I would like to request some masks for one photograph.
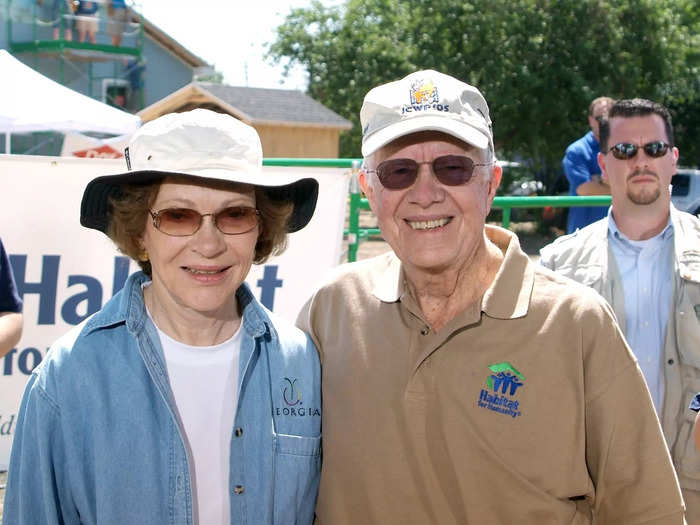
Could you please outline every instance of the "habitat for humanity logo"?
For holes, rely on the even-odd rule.
[[[297,417],[312,416],[316,416],[320,417],[321,413],[319,408],[316,408],[303,406],[303,398],[301,389],[298,378],[293,379],[286,377],[282,380],[281,391],[281,397],[283,402],[283,406],[276,406],[274,409],[276,416],[292,416]]]
[[[410,90],[410,104],[402,106],[402,114],[423,111],[433,109],[440,111],[449,111],[449,105],[440,103],[438,89],[432,80],[419,79],[411,83]]]
[[[525,377],[514,367],[509,362],[504,362],[491,365],[488,367],[492,373],[487,377],[486,384],[487,389],[482,389],[479,396],[478,406],[496,412],[508,415],[514,418],[521,415],[519,401],[513,399],[520,387],[524,386]]]

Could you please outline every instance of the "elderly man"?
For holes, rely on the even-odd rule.
[[[299,324],[312,335],[321,353],[323,368],[324,430],[324,464],[316,514],[321,524],[424,524],[599,523],[683,523],[683,507],[675,476],[644,381],[607,305],[592,290],[562,278],[530,262],[513,233],[485,224],[502,173],[495,161],[490,117],[486,102],[478,89],[436,71],[421,71],[369,91],[361,111],[365,165],[358,178],[393,252],[348,266],[315,293],[300,315]]]
[[[607,114],[614,101],[611,97],[599,97],[590,102],[588,114],[588,123],[591,130],[567,147],[562,163],[563,170],[569,183],[569,195],[579,195],[583,196],[596,195],[609,195],[610,191],[606,183],[601,178],[601,174],[597,159],[599,151],[599,130],[600,122],[607,118]],[[567,227],[567,234],[572,232],[604,217],[607,212],[607,207],[573,207],[568,210]]]
[[[600,127],[601,151],[598,157],[603,176],[611,188],[612,205],[607,217],[542,249],[541,262],[549,268],[594,288],[610,303],[644,374],[675,465],[687,508],[688,523],[700,525],[700,457],[694,447],[692,434],[693,414],[687,408],[694,394],[700,390],[700,221],[695,216],[676,210],[670,202],[670,184],[679,154],[675,147],[671,116],[666,108],[647,99],[620,100],[610,109],[609,120]]]

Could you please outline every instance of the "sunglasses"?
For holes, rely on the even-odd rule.
[[[375,170],[365,170],[369,173],[376,172],[380,182],[385,188],[393,190],[406,189],[413,185],[418,176],[419,166],[423,164],[430,164],[435,175],[439,182],[448,186],[456,186],[466,184],[472,178],[475,166],[486,166],[492,163],[475,163],[470,157],[455,155],[445,155],[426,162],[417,162],[412,159],[392,159],[381,162]]]
[[[175,236],[189,236],[194,234],[200,229],[204,217],[211,216],[217,229],[226,235],[243,234],[253,230],[259,222],[259,211],[253,207],[241,206],[232,206],[213,213],[202,214],[195,210],[187,208],[167,208],[156,212],[149,210],[155,228],[166,235]]]
[[[654,158],[659,158],[664,156],[670,147],[670,145],[662,141],[653,141],[640,146],[630,143],[619,143],[615,145],[608,150],[616,159],[625,160],[635,157],[639,149],[643,149],[647,156]]]

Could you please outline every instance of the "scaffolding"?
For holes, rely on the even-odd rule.
[[[133,1],[115,0],[86,1],[82,0],[0,0],[0,8],[4,7],[9,49],[13,54],[33,57],[33,67],[43,72],[63,85],[126,111],[135,112],[144,107],[144,88],[142,74],[144,67],[142,52],[144,39],[142,17]]]

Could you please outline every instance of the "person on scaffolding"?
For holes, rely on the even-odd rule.
[[[107,27],[107,32],[111,39],[111,44],[116,47],[121,45],[124,32],[125,32],[128,20],[128,13],[125,0],[108,0],[107,5],[108,20]]]
[[[75,24],[78,35],[79,42],[84,42],[87,37],[91,43],[96,44],[96,34],[98,30],[99,19],[97,13],[99,7],[97,2],[92,1],[78,0],[75,12]]]
[[[66,0],[49,0],[45,2],[44,0],[37,0],[37,5],[42,8],[39,18],[42,22],[49,24],[53,26],[53,39],[57,41],[60,37],[60,28],[65,27],[65,41],[72,41],[72,23],[70,20],[64,21],[64,15],[72,12],[71,3]]]

